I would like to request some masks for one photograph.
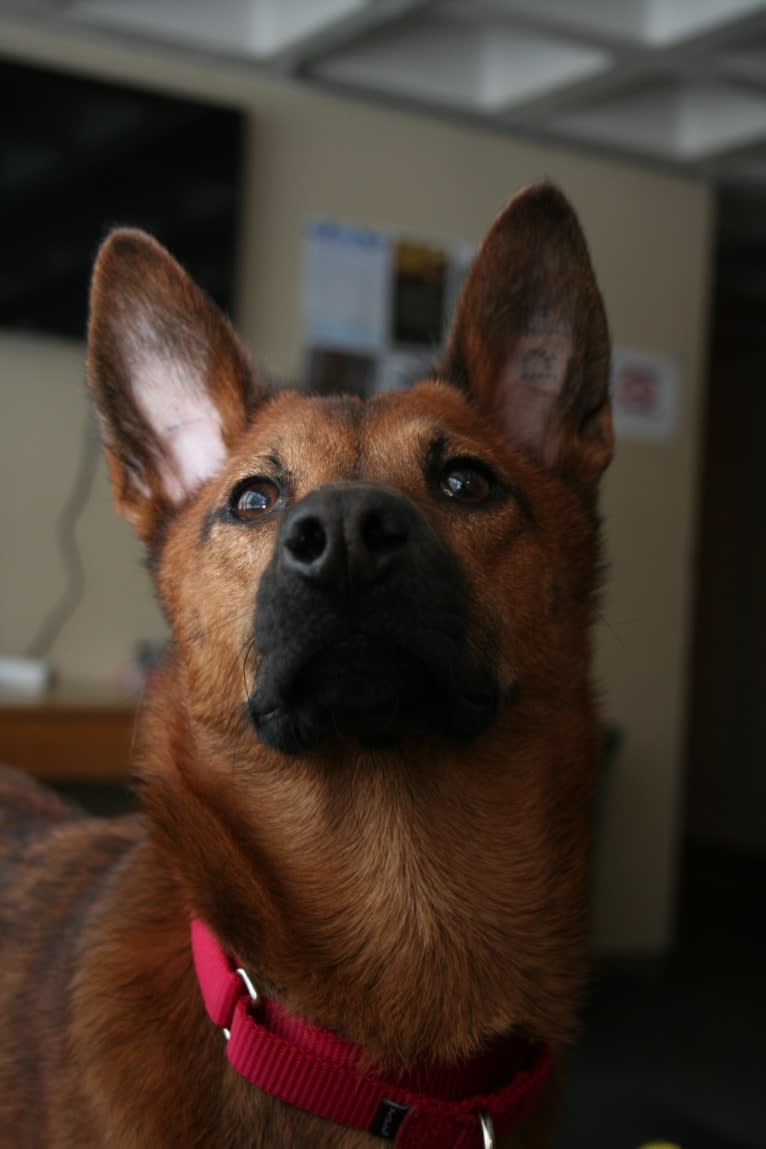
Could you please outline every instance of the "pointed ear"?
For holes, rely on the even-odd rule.
[[[611,458],[613,441],[609,395],[609,336],[603,304],[584,238],[575,214],[563,195],[551,185],[541,185],[520,191],[498,217],[483,242],[464,287],[441,373],[466,387],[503,428],[511,442],[547,468],[554,468],[586,482],[595,482]]]
[[[117,507],[147,542],[151,539],[160,521],[224,463],[225,456],[264,394],[247,355],[228,322],[162,246],[142,231],[116,230],[104,241],[97,258],[92,279],[88,339],[88,379],[99,417]]]

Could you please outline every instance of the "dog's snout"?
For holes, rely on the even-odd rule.
[[[307,496],[286,515],[281,532],[282,561],[286,571],[325,589],[340,589],[347,586],[363,587],[375,583],[386,576],[406,549],[412,534],[413,509],[406,497],[386,488],[367,484],[338,484],[319,488]]]

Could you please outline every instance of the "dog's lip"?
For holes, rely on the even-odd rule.
[[[382,619],[344,621],[291,645],[261,652],[261,659],[247,704],[251,724],[261,740],[288,754],[308,750],[334,735],[356,737],[364,746],[384,746],[407,734],[441,735],[457,741],[470,740],[493,722],[503,704],[503,693],[490,666],[466,645],[462,629],[443,628],[435,618],[404,628],[400,619],[391,616],[385,624]]]
[[[313,673],[322,673],[323,666],[337,658],[359,656],[368,653],[377,660],[382,649],[391,663],[401,662],[402,672],[415,673],[428,679],[434,692],[440,695],[454,694],[456,700],[478,712],[497,709],[498,695],[495,689],[484,688],[474,683],[464,683],[457,689],[447,666],[437,668],[425,658],[398,641],[381,638],[361,632],[352,632],[318,647],[299,661],[282,683],[277,700],[269,698],[267,707],[259,709],[255,696],[261,693],[255,689],[248,699],[248,706],[251,716],[261,722],[269,722],[299,705],[302,689]],[[343,705],[351,709],[385,705],[390,699],[381,699],[355,703],[352,699],[343,699]]]
[[[327,676],[342,679],[344,675],[353,675],[356,670],[360,682],[372,677],[383,678],[388,670],[390,683],[395,684],[399,675],[403,680],[415,674],[436,680],[435,670],[427,660],[401,642],[368,634],[362,631],[354,631],[325,642],[296,660],[280,682],[279,703],[260,713],[263,717],[288,709],[297,703],[304,691],[320,692],[327,683]],[[344,705],[364,707],[369,704],[364,701],[356,703],[351,696],[343,699]],[[374,699],[369,705],[377,705]]]
[[[421,624],[404,635],[395,624],[386,630],[383,625],[337,627],[332,633],[315,636],[313,640],[289,653],[283,649],[260,649],[262,667],[268,666],[270,678],[274,659],[278,660],[278,694],[280,703],[292,701],[295,688],[302,678],[325,663],[370,659],[372,668],[380,666],[383,660],[401,664],[402,668],[417,666],[422,674],[435,681],[449,682],[449,668],[459,657],[459,633],[441,625],[426,627]],[[435,633],[439,638],[438,648],[430,652],[428,648]]]

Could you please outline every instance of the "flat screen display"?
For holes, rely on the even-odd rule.
[[[150,231],[165,245],[227,313],[235,314],[236,265],[245,138],[244,111],[0,59],[0,328],[41,332],[83,338],[86,324],[88,284],[95,252],[108,230],[115,225],[138,226]]]

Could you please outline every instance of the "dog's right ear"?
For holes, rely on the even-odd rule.
[[[88,337],[88,378],[98,414],[117,507],[148,543],[160,522],[203,482],[220,468],[229,450],[267,390],[260,384],[248,356],[227,320],[160,244],[141,231],[122,229],[112,232],[100,249],[93,272]]]

